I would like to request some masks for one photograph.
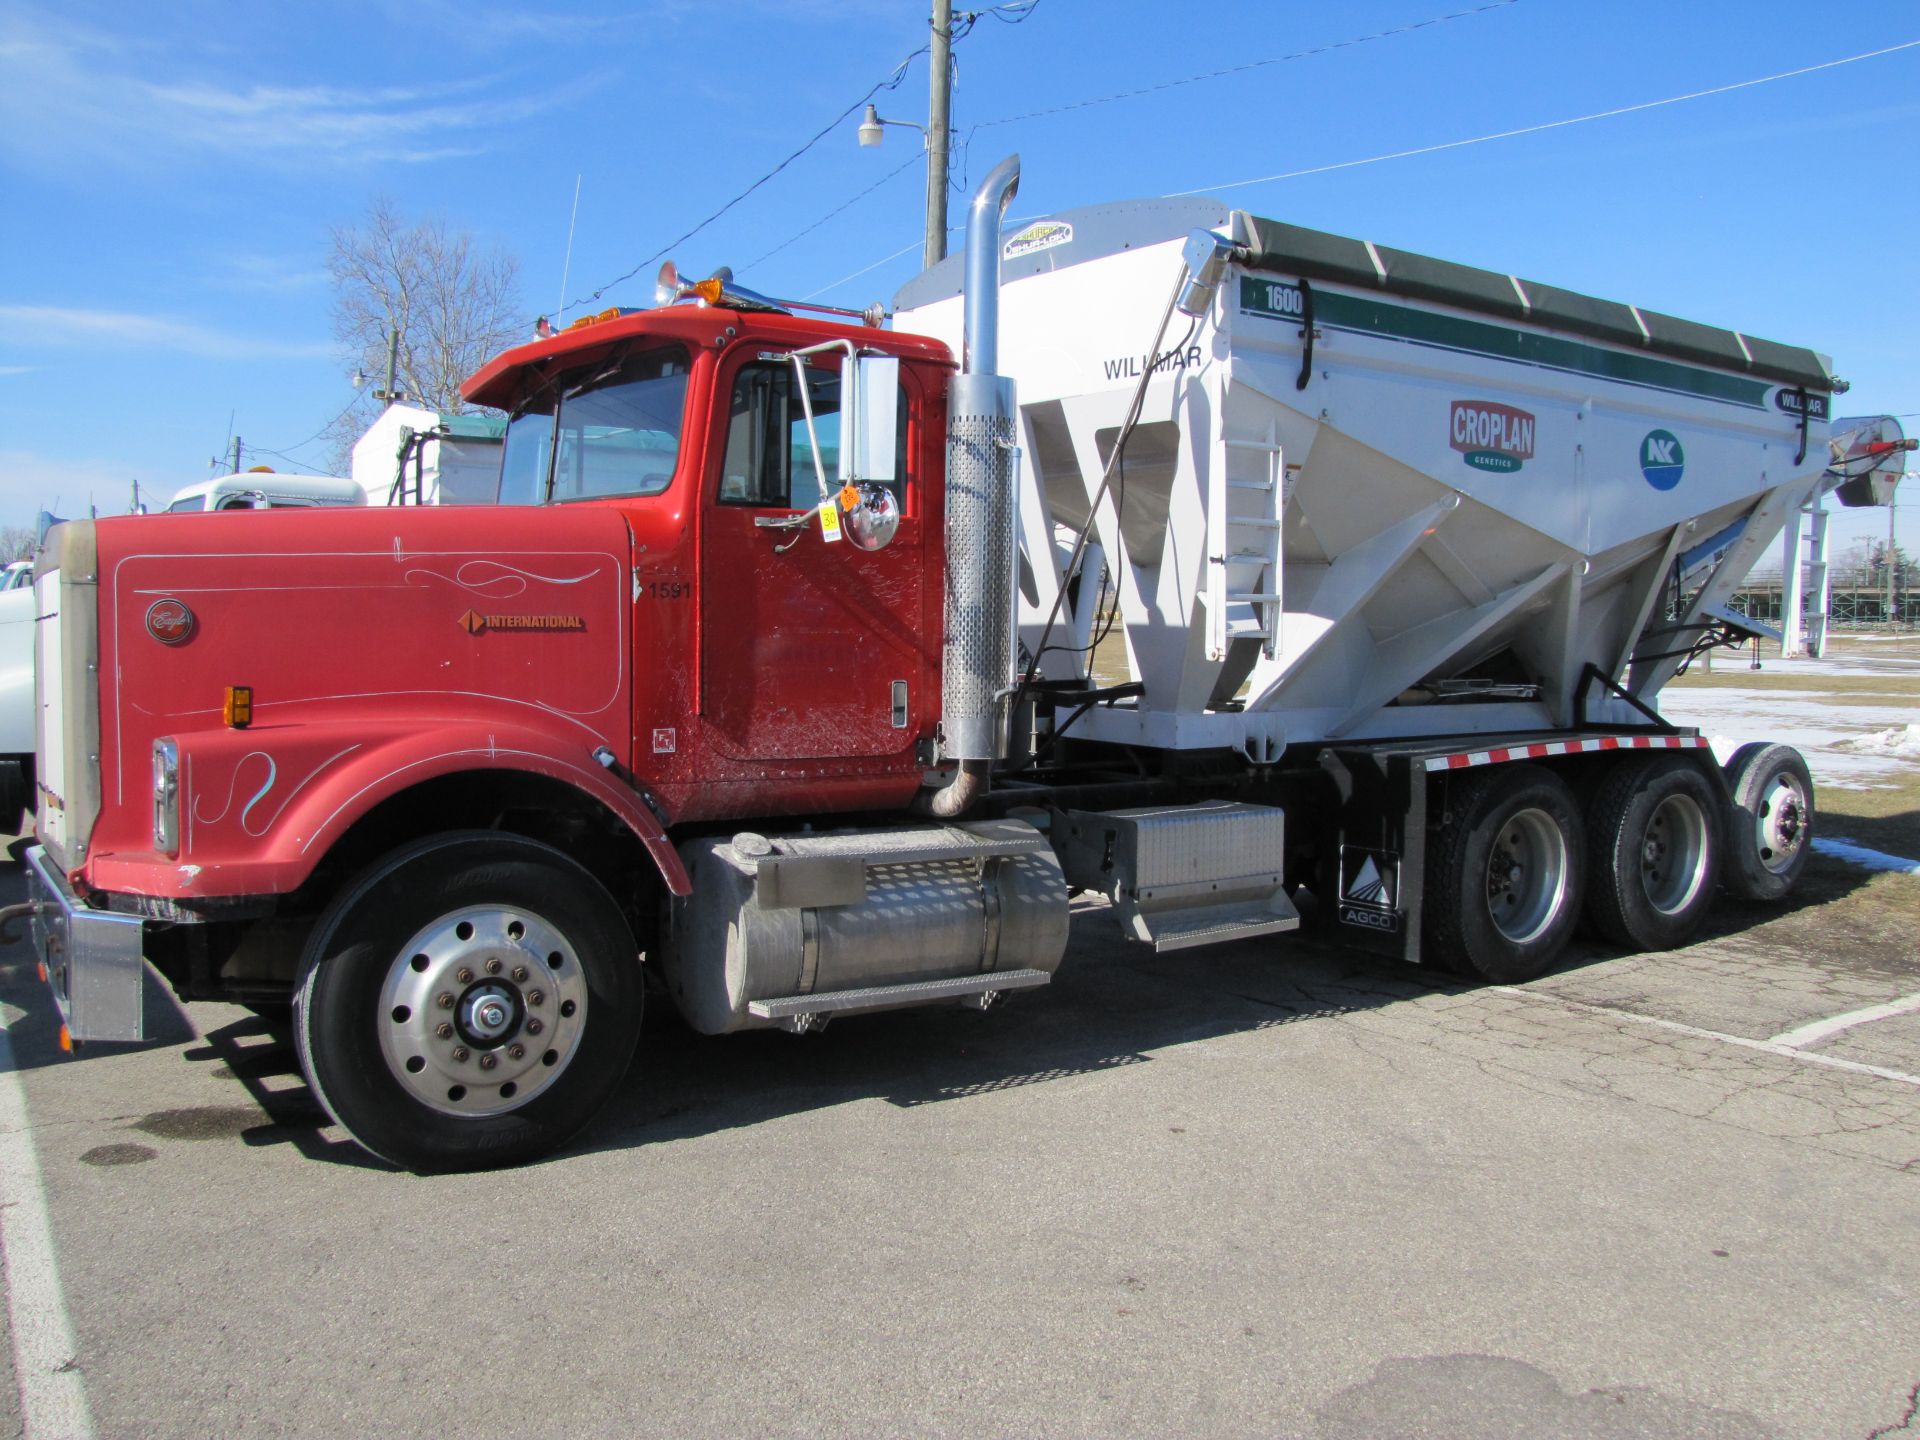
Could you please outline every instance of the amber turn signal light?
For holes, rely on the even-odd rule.
[[[66,1053],[72,1053],[74,1045],[70,1030],[66,1025],[62,1024],[59,1029],[58,1042],[61,1050]]]
[[[227,686],[225,693],[223,712],[224,723],[231,728],[239,729],[249,727],[253,718],[253,691],[251,686]]]

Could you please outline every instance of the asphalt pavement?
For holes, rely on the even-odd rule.
[[[838,1022],[818,1036],[693,1037],[659,1008],[625,1087],[582,1144],[519,1172],[422,1179],[371,1162],[325,1120],[297,1076],[290,1046],[246,1010],[150,995],[161,1038],[64,1056],[24,944],[0,954],[0,994],[74,1352],[51,1367],[77,1380],[95,1436],[790,1435],[1448,1437],[1860,1437],[1920,1433],[1920,1011],[1846,1025],[1804,1049],[1773,1038],[1920,992],[1920,962],[1825,953],[1816,914],[1733,913],[1723,904],[1711,940],[1659,958],[1590,949],[1528,987],[1475,989],[1292,937],[1162,956],[1123,943],[1110,916],[1089,906],[1058,982],[992,1012],[920,1011]],[[52,1392],[0,1353],[0,1436]],[[49,1315],[14,1304],[13,1353],[36,1356]],[[17,1204],[5,1216],[10,1268],[20,1224]],[[18,866],[4,867],[0,900],[15,898]]]

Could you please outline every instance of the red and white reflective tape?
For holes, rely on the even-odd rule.
[[[1570,740],[1535,743],[1451,754],[1429,758],[1424,763],[1427,773],[1556,756],[1606,751],[1645,749],[1705,749],[1709,743],[1705,737],[1661,734],[1626,734],[1589,737]]]

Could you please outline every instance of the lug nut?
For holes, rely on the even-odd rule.
[[[442,1009],[451,1009],[455,1002],[455,998],[451,993],[443,992],[436,997],[436,1005]]]
[[[537,1007],[543,1004],[545,999],[544,992],[538,989],[528,992],[527,999],[529,1005]]]
[[[450,1023],[442,1022],[436,1028],[436,1036],[441,1039],[450,1039],[454,1033],[453,1028]]]
[[[525,1027],[528,1033],[536,1035],[542,1032],[543,1028],[543,1023],[537,1018],[529,1018],[526,1022]]]
[[[523,1059],[525,1054],[525,1049],[523,1045],[516,1042],[509,1046],[507,1052],[510,1058],[516,1061]]]
[[[485,964],[486,971],[490,974],[496,974],[500,973],[503,967],[501,961],[497,958],[490,958]]]
[[[528,978],[529,971],[523,966],[516,966],[511,973],[514,981],[518,983],[524,983]]]
[[[456,1046],[452,1052],[452,1059],[457,1063],[464,1063],[469,1057],[469,1051],[463,1046]]]
[[[484,1052],[479,1058],[479,1066],[485,1070],[492,1070],[497,1064],[497,1058],[492,1052]]]
[[[470,967],[462,966],[456,973],[456,978],[460,983],[465,984],[470,983],[474,978],[474,972]]]

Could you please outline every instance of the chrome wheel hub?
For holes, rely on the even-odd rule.
[[[1551,815],[1531,807],[1509,818],[1494,842],[1488,864],[1486,892],[1490,915],[1497,930],[1510,942],[1523,945],[1535,939],[1551,925],[1562,907],[1568,884],[1568,856],[1564,835]]]
[[[1806,838],[1807,798],[1797,780],[1791,774],[1780,774],[1773,777],[1765,788],[1756,815],[1756,840],[1761,861],[1768,870],[1777,873],[1787,870],[1793,863]]]
[[[584,973],[574,948],[556,928],[532,911],[507,906],[475,906],[448,913],[417,932],[393,959],[383,989],[377,1022],[382,1052],[392,1075],[413,1098],[442,1113],[471,1116],[505,1113],[528,1103],[556,1080],[574,1056],[584,1030],[588,1000]]]
[[[1681,913],[1695,900],[1706,880],[1710,861],[1706,817],[1697,802],[1685,794],[1674,794],[1663,801],[1650,816],[1642,845],[1641,880],[1648,902],[1660,913],[1671,915]]]

